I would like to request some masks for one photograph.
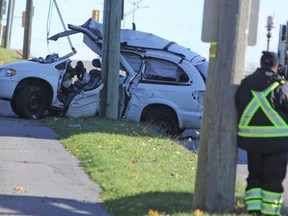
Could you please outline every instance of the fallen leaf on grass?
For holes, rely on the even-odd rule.
[[[140,153],[140,151],[138,150],[134,150],[133,153],[134,154],[136,155]]]
[[[137,163],[137,160],[135,159],[131,159],[130,161],[130,165],[133,165]]]
[[[158,211],[157,210],[153,210],[151,209],[148,211],[148,215],[151,216],[159,216],[160,215]]]
[[[140,175],[140,173],[138,172],[136,172],[132,174],[133,177],[138,178]]]
[[[198,209],[197,208],[194,212],[194,215],[197,216],[203,216],[203,211],[202,211]]]
[[[16,187],[15,186],[14,191],[21,192],[26,192],[26,190],[22,187]]]
[[[244,208],[245,206],[246,205],[242,202],[244,201],[238,200],[237,200],[236,204],[236,208]]]
[[[191,161],[195,161],[197,159],[197,155],[195,154],[191,154],[189,157],[190,162]]]

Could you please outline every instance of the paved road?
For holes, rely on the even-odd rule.
[[[111,216],[106,212],[103,204],[99,198],[100,188],[90,180],[79,165],[76,159],[71,156],[56,139],[56,134],[51,130],[45,127],[37,120],[26,120],[18,118],[13,114],[10,108],[9,103],[0,101],[0,177],[1,181],[0,186],[0,215],[45,216],[77,216],[75,215]]]

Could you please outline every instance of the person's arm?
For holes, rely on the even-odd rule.
[[[288,82],[286,82],[286,83],[282,85],[275,90],[274,99],[274,103],[276,107],[284,112],[288,117]]]
[[[63,78],[62,86],[67,89],[71,86],[72,82],[71,76],[67,73],[66,73]]]

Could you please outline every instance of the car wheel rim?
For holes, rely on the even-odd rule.
[[[40,109],[42,103],[42,99],[38,96],[37,95],[33,95],[29,100],[28,103],[28,107],[31,111],[35,111],[39,110],[39,107]]]
[[[170,128],[168,123],[162,120],[157,120],[153,122],[153,125],[160,129],[162,132],[169,133],[171,132],[171,128]]]

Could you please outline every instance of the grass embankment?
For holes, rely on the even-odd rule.
[[[62,142],[69,152],[76,156],[92,180],[98,183],[103,190],[101,197],[104,201],[109,211],[116,216],[143,216],[147,215],[152,216],[168,215],[173,216],[192,216],[192,203],[196,170],[197,155],[189,151],[172,140],[161,136],[148,127],[137,123],[94,118],[84,119],[52,118],[48,118],[44,120],[48,126],[54,129],[58,133],[60,141]],[[238,191],[243,194],[243,185],[238,187]]]
[[[16,50],[0,48],[0,65],[14,62],[19,61],[22,59],[21,56],[16,53]]]

